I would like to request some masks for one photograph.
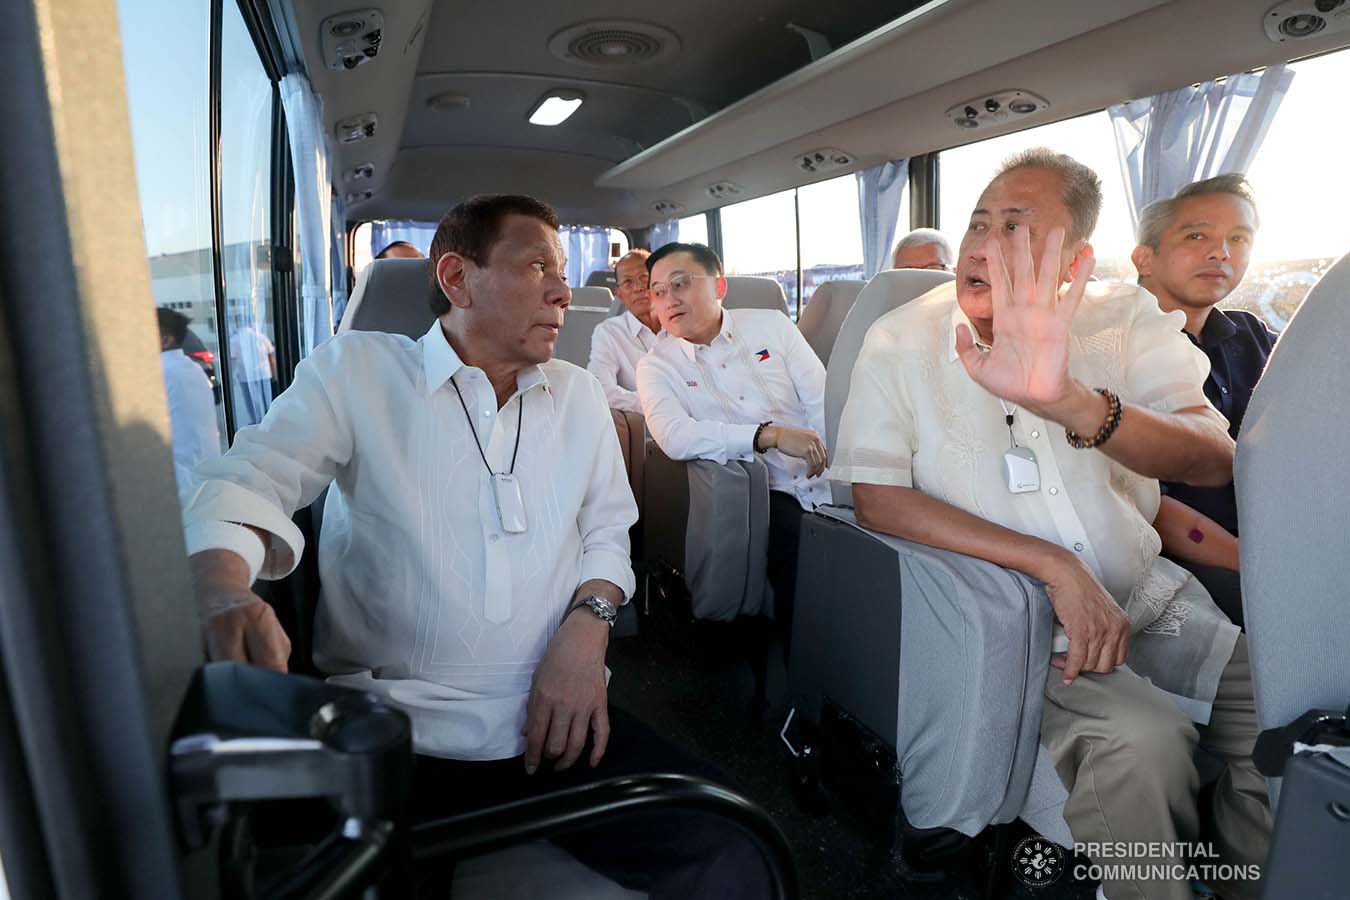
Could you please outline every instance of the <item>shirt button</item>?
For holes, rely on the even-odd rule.
[[[496,534],[492,534],[489,538],[490,543],[496,543],[499,539],[500,535]]]
[[[1057,495],[1059,491],[1057,487],[1051,487],[1048,492],[1052,495]]]
[[[1075,551],[1082,552],[1085,546],[1081,543],[1075,543],[1074,546]]]
[[[490,410],[484,410],[483,409],[482,414],[485,418],[486,417],[490,416],[491,414]]]
[[[1228,388],[1225,386],[1221,386],[1221,392],[1225,394],[1229,392]]]
[[[1031,438],[1035,439],[1039,437],[1039,431],[1035,430],[1033,430],[1030,434]]]
[[[739,400],[744,401],[745,399],[744,395],[739,395]]]
[[[722,369],[726,369],[728,364],[724,363],[720,365]]]

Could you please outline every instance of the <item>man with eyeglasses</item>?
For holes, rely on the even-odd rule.
[[[941,232],[930,228],[919,228],[910,232],[898,242],[892,254],[893,262],[892,268],[899,269],[911,268],[944,271],[952,271],[955,255],[950,244]]]
[[[618,297],[626,309],[624,313],[601,322],[593,331],[591,353],[586,369],[599,380],[610,408],[638,414],[642,411],[636,388],[636,369],[638,362],[655,344],[661,327],[652,310],[648,289],[649,278],[645,263],[651,252],[640,248],[631,251],[619,259],[614,266]]]
[[[674,460],[706,459],[719,463],[763,456],[769,472],[770,526],[767,573],[774,592],[774,618],[785,639],[791,632],[798,535],[803,512],[829,500],[828,484],[820,477],[825,470],[824,419],[825,367],[788,317],[775,310],[722,309],[727,286],[718,254],[702,244],[670,243],[647,259],[652,307],[664,330],[655,347],[637,366],[637,384],[648,429],[662,450]]]

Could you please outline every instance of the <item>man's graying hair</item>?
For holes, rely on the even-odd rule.
[[[1148,246],[1155,250],[1159,248],[1163,234],[1171,224],[1182,201],[1188,197],[1224,193],[1241,198],[1251,205],[1255,224],[1259,227],[1259,220],[1254,193],[1250,184],[1241,173],[1226,173],[1192,183],[1182,188],[1175,196],[1149,204],[1140,215],[1136,233],[1137,244]]]
[[[995,179],[1016,170],[1025,169],[1049,170],[1060,174],[1064,183],[1063,200],[1071,215],[1073,227],[1067,238],[1070,242],[1086,241],[1095,230],[1102,204],[1102,192],[1100,179],[1094,171],[1071,157],[1040,146],[1020,152],[1006,159],[995,175]]]

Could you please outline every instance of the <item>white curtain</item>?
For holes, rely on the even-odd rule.
[[[381,220],[372,222],[371,235],[371,256],[375,257],[392,243],[399,241],[404,241],[414,246],[425,256],[429,256],[430,246],[439,224],[435,222],[425,222],[410,220]]]
[[[1147,204],[1173,195],[1188,183],[1225,173],[1246,173],[1258,149],[1295,74],[1282,63],[1255,74],[1240,74],[1135,100],[1107,108],[1115,131],[1119,159],[1134,224]]]
[[[332,183],[321,104],[303,75],[289,74],[280,79],[279,90],[285,114],[295,180],[295,206],[300,248],[301,281],[300,286],[300,352],[304,357],[318,344],[333,335],[333,307],[331,289],[331,206]]]
[[[348,269],[346,259],[347,236],[345,203],[339,193],[333,192],[331,196],[331,248],[330,252],[332,296],[332,325],[335,331],[340,322],[348,301]]]
[[[567,259],[567,268],[566,279],[569,286],[574,287],[584,286],[589,275],[598,270],[608,270],[610,245],[608,228],[596,226],[563,226],[560,230]]]
[[[669,219],[653,224],[649,241],[651,251],[657,250],[668,243],[680,241],[678,219]]]
[[[869,280],[881,270],[887,267],[890,250],[895,238],[903,193],[908,179],[908,159],[899,159],[856,173],[858,192],[859,215],[862,231],[864,263],[864,279]]]

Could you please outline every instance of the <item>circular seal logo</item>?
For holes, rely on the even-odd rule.
[[[1024,839],[1017,844],[1013,852],[1012,867],[1015,875],[1023,884],[1033,888],[1046,886],[1055,883],[1062,875],[1065,863],[1064,850],[1058,845],[1038,835],[1034,835]]]

